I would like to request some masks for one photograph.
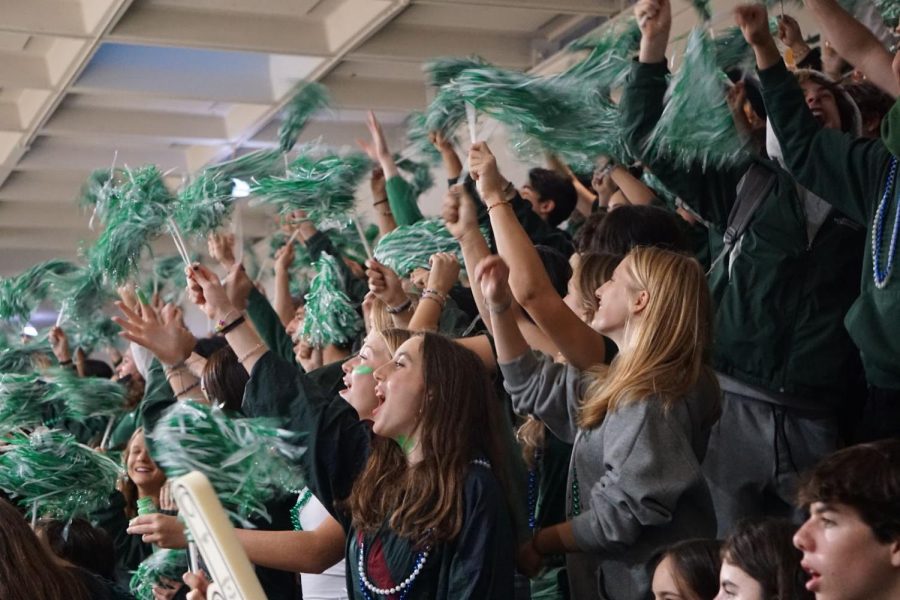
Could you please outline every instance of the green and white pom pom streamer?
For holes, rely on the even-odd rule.
[[[725,96],[727,77],[717,68],[714,46],[706,31],[696,27],[690,34],[681,67],[672,79],[666,94],[667,101],[660,119],[648,138],[647,149],[651,156],[672,160],[683,169],[699,164],[703,169],[735,165],[747,158],[744,144],[735,127]]]
[[[203,473],[208,477],[220,500],[232,519],[246,527],[252,527],[248,520],[256,516],[271,522],[265,503],[302,488],[304,478],[297,465],[305,449],[292,444],[295,434],[275,427],[272,421],[263,419],[231,419],[220,410],[198,403],[186,401],[178,403],[165,412],[150,435],[153,445],[153,458],[164,470],[169,478],[180,476],[195,470]]]
[[[428,268],[430,259],[433,254],[443,252],[455,254],[462,266],[464,264],[460,245],[446,228],[442,219],[434,218],[421,220],[411,225],[400,226],[382,237],[375,248],[375,259],[392,269],[401,277],[407,277],[415,268]],[[482,228],[482,233],[487,239],[487,232]]]
[[[279,145],[282,152],[288,152],[294,147],[300,134],[312,116],[329,105],[330,100],[327,90],[323,85],[316,83],[304,83],[297,91],[287,105],[283,120],[278,130]]]
[[[150,165],[139,168],[123,170],[118,187],[122,197],[121,202],[108,216],[106,226],[95,244],[89,251],[91,267],[102,272],[117,285],[122,284],[136,272],[142,252],[154,238],[166,232],[169,225],[169,213],[174,207],[175,199],[165,186],[162,174],[156,166]]]
[[[231,216],[234,211],[236,200],[233,196],[235,179],[248,179],[275,174],[276,167],[281,168],[280,153],[272,150],[259,150],[234,159],[209,166],[203,169],[186,185],[178,192],[178,200],[173,217],[179,229],[186,234],[202,237],[219,229]]]
[[[109,316],[103,313],[97,313],[91,317],[73,321],[74,328],[70,332],[71,347],[83,349],[88,354],[94,351],[119,347],[122,339],[120,335],[121,329]]]
[[[16,430],[33,428],[41,424],[44,418],[46,403],[45,397],[46,391],[46,386],[37,373],[27,374],[1,373],[0,378],[0,435],[5,435]]]
[[[87,515],[108,505],[109,496],[115,489],[116,481],[120,473],[119,466],[104,455],[78,443],[71,434],[56,430],[34,432],[30,436],[16,435],[9,440],[9,444],[0,455],[0,488],[7,492],[22,506],[33,512],[37,505],[41,514],[64,520],[80,515]]]
[[[122,414],[125,410],[127,391],[123,385],[110,380],[93,377],[79,377],[69,369],[58,369],[45,374],[45,401],[61,408],[63,416],[81,424],[93,417],[110,417]]]
[[[353,152],[341,155],[331,152],[326,152],[318,157],[314,155],[315,150],[311,149],[302,154],[288,166],[287,173],[282,177],[264,177],[251,186],[251,193],[257,197],[255,204],[268,203],[277,206],[282,214],[297,210],[304,210],[310,219],[322,227],[347,220],[354,209],[356,189],[371,167],[371,161],[362,153]]]
[[[542,150],[554,153],[575,170],[591,170],[597,157],[608,156],[622,163],[628,158],[623,141],[618,108],[607,98],[593,87],[591,82],[565,76],[542,78],[515,71],[493,68],[480,68],[463,71],[443,91],[451,92],[484,114],[506,125],[514,135],[537,141]],[[534,151],[535,145],[525,144],[515,148],[523,158],[532,158],[526,155]]]
[[[363,327],[363,321],[355,306],[346,294],[336,258],[324,252],[317,262],[317,272],[310,284],[310,289],[306,297],[306,315],[303,323],[302,334],[313,347],[322,347],[331,344],[345,345],[351,343]]]
[[[49,360],[52,356],[52,349],[46,337],[43,336],[37,339],[33,339],[23,343],[16,341],[6,348],[0,350],[0,373],[29,373],[35,370],[34,357],[43,356]]]
[[[401,157],[396,162],[397,167],[402,171],[410,175],[410,184],[416,197],[421,195],[434,186],[434,179],[431,172],[431,168],[429,164],[424,162],[417,162],[411,159]]]
[[[61,315],[60,323],[65,317],[66,321],[74,323],[79,330],[83,331],[97,321],[98,311],[109,302],[115,299],[115,293],[111,286],[104,280],[102,272],[95,270],[90,267],[80,267],[63,275],[53,275],[49,277],[48,296],[59,308]]]
[[[422,157],[427,162],[433,164],[438,163],[441,159],[440,153],[430,140],[430,132],[427,126],[426,115],[420,112],[412,112],[406,119],[406,128],[407,148],[403,156]]]
[[[180,582],[183,575],[188,569],[188,554],[186,550],[178,550],[158,549],[140,563],[130,579],[129,588],[136,600],[155,600],[156,596],[153,591],[153,587],[163,585],[164,579]]]
[[[40,302],[47,299],[52,285],[62,277],[67,277],[78,271],[78,267],[70,262],[59,260],[50,260],[31,267],[17,276],[0,279],[0,319],[6,320],[16,318],[27,321]]]
[[[589,80],[597,91],[606,96],[614,89],[621,87],[625,82],[640,44],[640,32],[636,19],[631,18],[620,24],[614,23],[598,37],[594,38],[579,39],[566,49],[571,52],[589,50],[589,55],[565,71],[563,77],[584,81]]]

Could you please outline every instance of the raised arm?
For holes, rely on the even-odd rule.
[[[417,205],[416,198],[410,185],[401,175],[391,152],[387,144],[382,127],[372,111],[369,111],[367,122],[371,138],[371,143],[364,140],[357,140],[358,145],[373,159],[377,161],[381,166],[386,183],[386,194],[390,210],[397,225],[407,225],[417,222],[423,218],[422,214]]]
[[[824,35],[842,57],[859,70],[870,80],[893,97],[900,97],[900,88],[891,68],[893,57],[873,33],[844,9],[834,0],[808,0],[805,4],[814,14]]]
[[[605,355],[603,336],[593,330],[571,311],[553,287],[535,247],[517,219],[509,203],[505,198],[495,159],[486,143],[476,143],[469,154],[470,170],[479,180],[482,187],[482,195],[488,211],[499,254],[506,260],[511,270],[509,282],[515,298],[573,366],[583,370],[604,361]]]
[[[447,138],[439,131],[429,133],[429,139],[441,155],[443,164],[447,172],[448,181],[457,181],[462,172],[463,166],[455,149],[452,140]]]
[[[289,241],[277,251],[274,263],[275,281],[275,287],[273,307],[277,314],[282,325],[286,328],[295,315],[290,290],[290,268],[294,261],[294,241]]]

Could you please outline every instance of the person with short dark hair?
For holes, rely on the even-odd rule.
[[[793,537],[794,545],[803,553],[802,566],[809,576],[806,586],[820,600],[886,600],[900,597],[900,440],[894,439],[849,447],[827,457],[814,468],[800,487],[798,498],[801,505],[810,511],[810,516]]]
[[[720,590],[715,600],[737,599],[742,600],[813,600],[813,595],[804,588],[804,579],[800,561],[800,555],[792,545],[791,539],[796,527],[787,520],[780,519],[740,520],[733,533],[724,541],[722,549],[722,565],[720,575]]]
[[[38,521],[35,530],[38,535],[57,556],[73,564],[112,582],[116,577],[116,553],[111,537],[103,530],[93,526],[85,519],[75,518],[67,522],[54,519],[42,519]]]
[[[519,191],[522,198],[530,203],[533,211],[550,225],[555,227],[570,217],[577,201],[577,196],[575,188],[571,181],[554,171],[542,168],[532,168],[529,172],[527,181]]]

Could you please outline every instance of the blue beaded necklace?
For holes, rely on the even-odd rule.
[[[886,286],[891,274],[896,253],[897,240],[900,235],[900,205],[896,207],[895,219],[888,249],[886,265],[882,266],[881,261],[885,222],[890,209],[891,199],[898,195],[894,188],[898,162],[896,157],[891,157],[888,176],[882,198],[878,205],[875,215],[872,234],[873,277],[876,289],[882,289]]]
[[[528,480],[528,504],[529,510],[528,515],[530,532],[535,533],[537,522],[537,495],[537,483],[540,465],[543,453],[540,448],[535,448],[533,456],[533,466],[529,469]]]

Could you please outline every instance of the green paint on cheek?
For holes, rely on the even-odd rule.
[[[399,435],[395,440],[400,447],[404,454],[409,455],[415,445],[415,441],[413,438],[402,435]]]
[[[368,366],[364,365],[359,365],[353,369],[353,374],[362,375],[372,374],[374,371],[374,369]]]

